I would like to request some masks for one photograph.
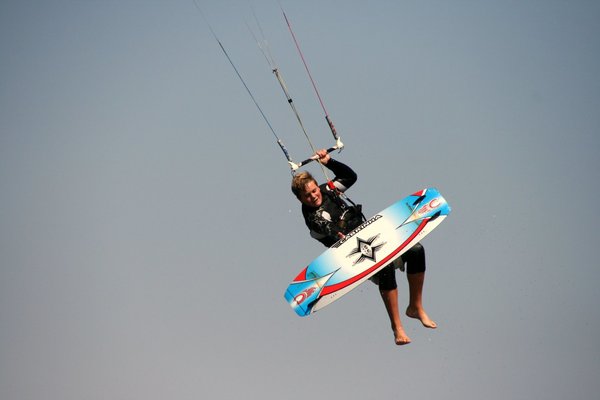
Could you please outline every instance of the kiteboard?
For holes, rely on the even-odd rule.
[[[444,220],[452,209],[436,188],[429,188],[417,192],[393,204],[357,227],[323,253],[300,272],[285,291],[285,298],[296,313],[300,316],[307,316],[321,309],[342,297],[381,270],[421,240]]]

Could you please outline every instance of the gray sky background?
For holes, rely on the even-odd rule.
[[[600,144],[600,3],[593,1],[283,1],[330,114],[347,147],[337,158],[356,169],[360,178],[349,194],[372,214],[422,187],[437,186],[454,208],[449,218],[423,242],[429,255],[425,307],[440,327],[433,332],[404,317],[404,326],[414,343],[397,348],[376,286],[368,282],[329,307],[308,318],[298,318],[283,299],[284,289],[299,270],[324,250],[309,237],[289,188],[290,174],[280,149],[191,1],[60,1],[2,1],[0,14],[0,398],[14,400],[304,398],[511,399],[591,399],[600,391],[600,331],[597,211]],[[273,75],[244,23],[254,23],[249,1],[201,1],[200,5],[294,159],[301,160],[310,152]],[[275,0],[251,1],[310,134],[319,147],[331,146],[332,138]],[[401,309],[406,306],[406,280],[400,276]]]

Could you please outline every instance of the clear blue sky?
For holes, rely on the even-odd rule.
[[[593,1],[283,1],[326,105],[347,147],[335,157],[356,169],[360,178],[349,194],[372,214],[421,187],[436,186],[454,208],[451,216],[423,242],[429,258],[424,305],[440,328],[426,331],[416,321],[403,319],[412,344],[397,348],[376,287],[369,282],[314,316],[299,319],[283,300],[284,289],[297,272],[324,249],[309,237],[289,188],[290,174],[280,150],[191,0],[173,1],[3,1],[0,5],[0,351],[0,399],[258,399],[350,398],[467,399],[592,399],[600,390],[600,331],[597,209],[600,146],[600,3]],[[309,155],[309,150],[274,77],[244,23],[253,23],[252,4],[309,132],[319,147],[330,146],[332,140],[276,1],[198,1],[295,160]],[[406,305],[406,281],[399,275],[402,308]]]

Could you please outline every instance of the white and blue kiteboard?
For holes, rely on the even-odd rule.
[[[415,193],[395,203],[366,221],[333,245],[301,271],[287,288],[284,297],[299,316],[307,316],[333,302],[352,290],[400,256],[421,240],[447,217],[451,209],[447,202],[435,188],[428,188]]]

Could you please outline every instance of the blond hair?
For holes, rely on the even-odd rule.
[[[315,182],[316,185],[317,183],[316,181],[310,173],[306,171],[302,171],[294,176],[292,180],[291,189],[295,196],[299,199],[303,192],[304,193],[306,186],[311,182]]]

